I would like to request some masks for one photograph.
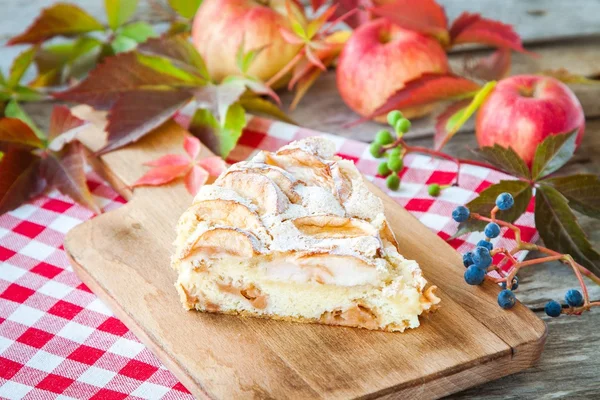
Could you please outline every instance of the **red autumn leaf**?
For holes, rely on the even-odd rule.
[[[356,11],[346,19],[344,21],[347,25],[354,29],[371,19],[372,15],[369,10],[373,7],[382,2],[377,0],[338,0],[335,2],[338,6],[331,19],[336,19],[350,12]]]
[[[357,123],[362,122],[387,113],[394,110],[428,104],[463,96],[477,91],[480,87],[477,83],[465,78],[450,74],[431,74],[426,74],[406,83],[404,87],[388,98],[384,104],[378,108],[371,114],[360,119]]]
[[[489,56],[481,58],[475,62],[470,59],[465,59],[464,74],[473,78],[480,79],[486,81],[498,80],[502,79],[508,75],[511,67],[511,51],[507,48],[500,48],[489,55]]]
[[[326,0],[311,0],[311,4],[313,11],[316,11],[323,5],[328,1]]]
[[[145,174],[132,185],[133,187],[140,186],[159,186],[170,182],[185,175],[191,167],[189,163],[185,165],[166,165],[153,168]]]
[[[12,38],[8,42],[9,45],[29,43],[35,44],[46,40],[56,36],[70,36],[95,31],[103,31],[104,27],[102,24],[82,9],[72,4],[58,3],[43,10],[36,20],[29,26],[25,32]]]
[[[41,174],[46,181],[49,187],[54,187],[64,194],[98,214],[101,212],[95,203],[87,185],[84,168],[85,164],[85,158],[82,145],[78,142],[72,142],[59,152],[49,154],[41,160]]]
[[[123,93],[114,104],[108,115],[107,135],[107,144],[97,154],[102,154],[119,148],[136,141],[171,118],[176,112],[193,98],[192,92],[182,91],[159,90],[149,91],[140,90]]]
[[[434,0],[421,0],[417,1],[411,0],[396,0],[396,1],[379,5],[370,9],[374,15],[388,19],[394,23],[406,29],[412,30],[438,38],[443,44],[448,42],[448,34],[447,29],[448,21],[444,9]]]
[[[222,158],[216,156],[212,156],[200,160],[196,163],[208,172],[212,176],[218,176],[226,169],[227,165]]]
[[[49,148],[54,151],[59,151],[68,143],[74,140],[80,131],[80,127],[86,123],[73,115],[68,107],[61,105],[54,107],[51,116],[48,134],[48,140],[50,141]]]
[[[23,203],[39,194],[44,190],[46,183],[40,176],[39,171],[40,162],[38,157],[34,156],[30,151],[26,151],[13,147],[7,147],[0,159],[0,214],[10,211],[18,207]]]
[[[196,138],[191,136],[186,136],[184,140],[183,146],[186,152],[190,158],[191,160],[195,160],[199,154],[201,149],[201,145],[200,141]]]
[[[450,133],[447,128],[447,126],[449,119],[462,109],[468,106],[471,101],[470,99],[464,99],[451,104],[441,113],[436,117],[435,131],[434,138],[434,149],[441,149],[445,144],[451,137]]]
[[[482,17],[478,14],[472,14],[465,12],[457,19],[450,30],[451,34],[451,40],[453,44],[475,43],[488,45],[501,48],[504,47],[521,52],[528,53],[523,47],[521,39],[511,26],[503,23]]]
[[[2,118],[0,121],[0,143],[8,144],[27,149],[36,148],[42,148],[44,144],[41,139],[37,136],[30,126],[21,120],[16,118]]]
[[[143,165],[157,167],[163,166],[189,165],[190,161],[189,158],[183,155],[173,154],[168,154],[155,160],[143,163],[145,164]]]
[[[200,187],[205,184],[208,179],[209,175],[207,171],[200,167],[195,165],[187,173],[184,178],[184,183],[188,192],[193,195],[197,193]]]
[[[87,104],[98,109],[108,109],[115,103],[121,94],[132,91],[147,90],[161,90],[166,93],[165,88],[194,87],[200,84],[199,77],[191,74],[186,74],[180,70],[181,74],[176,74],[171,70],[175,68],[171,65],[161,62],[160,66],[151,66],[144,62],[146,56],[132,52],[126,52],[106,59],[106,61],[95,68],[86,79],[76,86],[63,92],[55,93],[54,97],[63,100]],[[152,61],[169,61],[153,56]],[[170,67],[170,71],[165,69]]]

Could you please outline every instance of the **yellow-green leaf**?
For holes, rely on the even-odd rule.
[[[21,79],[33,61],[37,50],[35,47],[31,47],[18,55],[13,62],[8,79],[7,83],[7,87],[11,89],[15,87],[20,83]]]
[[[105,0],[105,6],[107,17],[109,24],[110,28],[114,31],[115,30],[129,20],[133,15],[137,7],[138,0]]]
[[[12,100],[6,105],[4,112],[5,116],[11,118],[15,118],[20,120],[26,124],[35,134],[40,141],[44,142],[46,141],[46,137],[45,133],[40,130],[34,122],[29,116],[20,106],[16,101]],[[42,147],[36,144],[35,147]]]
[[[127,52],[136,48],[138,43],[138,42],[133,39],[121,35],[117,35],[115,39],[111,43],[112,48],[116,54],[120,53]]]
[[[234,103],[228,110],[225,122],[222,126],[212,113],[206,109],[197,110],[192,119],[189,130],[201,140],[210,150],[224,158],[233,150],[242,133],[243,129],[246,125],[245,111],[239,103]]]
[[[123,26],[119,33],[120,36],[123,36],[134,40],[138,43],[142,43],[152,37],[158,37],[153,27],[149,24],[145,22],[139,21],[141,22],[134,22]]]
[[[180,15],[187,19],[191,19],[195,14],[202,2],[202,0],[168,0],[170,6]]]
[[[282,110],[275,104],[261,97],[255,96],[242,96],[239,102],[242,107],[247,111],[251,113],[255,113],[264,114],[269,116],[274,117],[282,121],[292,124],[297,125],[297,123],[293,120]]]

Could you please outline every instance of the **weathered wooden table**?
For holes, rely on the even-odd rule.
[[[538,365],[524,372],[455,395],[450,398],[496,398],[500,399],[543,398],[600,398],[600,353],[597,348],[600,341],[600,314],[597,310],[580,317],[564,317],[553,319],[546,317],[543,310],[544,304],[551,299],[561,299],[568,288],[577,287],[577,281],[568,269],[556,262],[522,271],[518,298],[549,324],[549,334],[545,351]],[[527,48],[539,54],[538,58],[514,54],[511,74],[532,73],[547,69],[566,68],[572,72],[590,77],[600,77],[600,0],[574,0],[566,2],[557,0],[502,1],[482,0],[477,2],[462,0],[440,0],[445,6],[451,20],[464,10],[476,12],[513,24],[524,39]],[[380,126],[373,123],[367,123],[351,129],[344,129],[341,125],[356,118],[340,99],[335,82],[335,73],[331,71],[321,78],[291,115],[300,124],[307,127],[369,142]],[[587,121],[585,138],[575,156],[562,171],[566,173],[581,172],[600,174],[600,87],[572,85],[585,109]],[[4,44],[7,38],[24,29],[43,7],[53,4],[54,0],[0,0],[0,45]],[[476,146],[472,124],[466,126],[445,148],[452,156],[473,157],[470,150]],[[430,117],[413,122],[414,129],[407,139],[411,145],[431,146],[434,126]],[[600,221],[580,216],[580,221],[596,247],[600,247]],[[42,126],[47,123],[51,107],[49,103],[28,104],[26,108]],[[103,2],[99,0],[72,0],[98,17],[103,18]],[[22,48],[0,47],[0,68],[6,71],[12,59]],[[137,18],[160,23],[159,17],[153,15],[151,10],[143,0]],[[451,64],[457,68],[461,65],[465,53],[452,53]],[[592,300],[600,300],[600,287],[591,287]],[[486,50],[471,50],[468,55],[477,56],[486,54]],[[292,97],[289,93],[282,93],[282,98],[288,105]]]

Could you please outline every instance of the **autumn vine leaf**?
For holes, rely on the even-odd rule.
[[[304,95],[316,80],[339,55],[345,43],[350,36],[350,32],[346,31],[331,32],[332,28],[349,17],[358,10],[353,9],[331,22],[331,18],[335,15],[338,5],[329,7],[313,20],[307,21],[296,13],[294,8],[287,2],[287,13],[291,28],[280,27],[280,32],[285,41],[291,44],[303,46],[297,55],[276,74],[269,79],[266,86],[272,86],[291,72],[292,76],[288,84],[288,89],[292,90],[296,87],[296,95],[289,109],[294,109]]]
[[[473,79],[479,79],[485,81],[489,81],[500,80],[508,76],[511,65],[511,51],[507,48],[500,48],[490,54],[475,61],[471,57],[466,57],[463,69],[463,74]]]
[[[435,127],[434,144],[434,148],[439,151],[458,131],[470,118],[484,102],[495,87],[497,81],[492,81],[487,83],[478,91],[474,95],[471,101],[464,100],[464,99],[452,104],[443,112],[437,118]]]
[[[480,213],[493,207],[494,199],[501,193],[508,192],[515,198],[515,205],[512,209],[498,212],[499,218],[508,222],[513,222],[525,212],[530,204],[535,187],[535,205],[534,214],[537,229],[546,246],[557,251],[570,254],[576,261],[596,274],[600,274],[600,254],[592,245],[577,221],[574,210],[593,218],[600,218],[600,178],[596,175],[582,174],[554,177],[553,174],[566,164],[573,155],[576,147],[576,131],[548,136],[538,147],[530,169],[512,148],[505,148],[497,145],[480,149],[478,153],[495,166],[516,177],[516,180],[502,181],[487,188],[476,198],[466,205],[473,212]],[[485,222],[474,220],[470,220],[459,224],[457,236],[475,230],[481,230]]]
[[[38,69],[38,75],[30,85],[36,88],[61,85],[84,76],[99,62],[108,56],[134,49],[149,38],[158,36],[152,26],[144,22],[129,22],[137,7],[138,0],[104,0],[108,26],[106,26],[84,10],[74,4],[64,3],[57,3],[45,9],[24,32],[8,40],[8,45],[23,44],[33,44],[35,63]],[[70,39],[61,43],[41,45],[45,42],[56,37],[64,37]]]
[[[84,169],[85,157],[82,146],[77,140],[77,134],[85,122],[73,116],[68,108],[63,106],[55,106],[52,112],[49,132],[41,137],[34,130],[29,119],[25,122],[18,118],[0,118],[0,150],[4,154],[0,161],[0,214],[16,208],[26,201],[48,189],[54,188],[96,213],[101,213],[87,186]],[[13,115],[26,115],[14,101],[11,105]]]
[[[0,70],[0,104],[11,99],[22,102],[27,101],[37,101],[46,97],[45,95],[37,91],[29,85],[24,85],[21,83],[22,79],[34,60],[36,48],[31,48],[19,54],[14,60],[6,77],[3,74]]]
[[[183,178],[187,190],[191,195],[195,195],[203,184],[204,185],[210,176],[217,176],[225,170],[227,164],[219,157],[214,156],[198,159],[202,149],[200,141],[196,137],[186,136],[183,145],[186,155],[176,154],[169,154],[144,164],[153,168],[145,174],[133,184],[133,187],[144,186],[160,186],[168,183],[180,178]]]
[[[388,98],[386,102],[369,115],[365,116],[352,124],[361,123],[379,116],[384,115],[396,109],[400,109],[439,102],[444,100],[461,99],[474,96],[481,88],[476,82],[451,74],[443,74],[427,73],[407,82],[403,87]]]

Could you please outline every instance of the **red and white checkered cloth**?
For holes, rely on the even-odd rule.
[[[122,399],[126,397],[152,399],[191,399],[189,392],[74,274],[62,246],[65,233],[79,223],[93,217],[92,213],[54,191],[0,217],[0,399]],[[455,178],[455,165],[450,162],[433,160],[426,156],[410,155],[406,157],[400,190],[396,192],[387,191],[383,178],[375,177],[378,161],[371,158],[366,144],[334,136],[327,136],[336,143],[339,155],[355,162],[359,170],[441,237],[447,239],[455,232],[456,224],[450,216],[455,206],[466,203],[480,191],[501,179],[512,179],[506,175],[480,167],[462,166],[461,187],[445,189],[438,198],[429,197],[426,186],[431,183],[449,183]],[[316,132],[278,122],[253,118],[228,161],[233,162],[245,159],[258,149],[274,150],[290,141],[316,134]],[[91,172],[88,183],[97,201],[106,212],[120,206],[125,201]],[[537,240],[531,207],[517,222],[526,240]],[[449,242],[462,252],[484,237],[481,232]],[[512,234],[503,231],[503,236],[494,240],[494,245],[511,246]]]

